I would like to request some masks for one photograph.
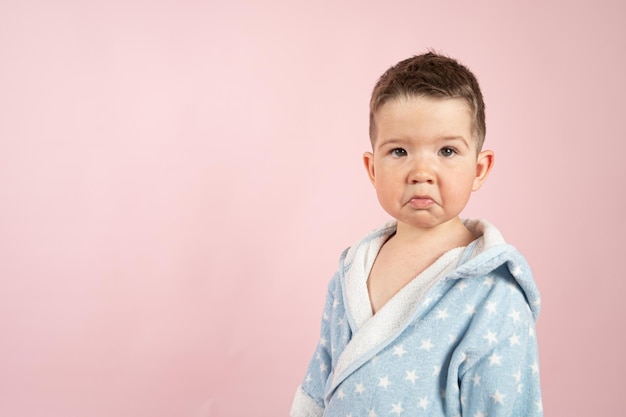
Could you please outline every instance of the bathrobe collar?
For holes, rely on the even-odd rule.
[[[506,243],[500,232],[486,220],[464,220],[465,226],[478,238],[466,247],[456,248],[447,252],[396,294],[373,316],[367,288],[367,280],[374,261],[381,247],[396,229],[396,222],[392,221],[371,233],[347,250],[343,262],[343,275],[341,282],[347,318],[354,335],[339,358],[333,377],[333,383],[335,387],[348,375],[372,357],[398,336],[413,320],[416,315],[433,301],[428,296],[429,290],[442,280],[457,279],[486,275],[506,262],[512,274],[526,293],[535,319],[539,312],[540,301],[527,263],[519,252]]]

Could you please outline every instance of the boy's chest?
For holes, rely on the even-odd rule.
[[[369,274],[367,282],[367,288],[372,310],[374,314],[378,311],[392,298],[409,283],[429,266],[434,260],[427,258],[422,258],[401,256],[397,254],[381,251],[374,264]]]

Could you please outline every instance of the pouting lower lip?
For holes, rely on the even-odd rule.
[[[408,204],[416,208],[427,208],[434,204],[434,200],[431,198],[427,196],[415,196],[410,199],[409,198]]]
[[[427,200],[434,201],[430,196],[424,195],[414,195],[416,196],[412,196],[409,200],[410,201],[416,200],[423,201]]]

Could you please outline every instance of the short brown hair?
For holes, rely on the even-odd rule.
[[[451,58],[431,51],[427,53],[406,59],[389,68],[379,79],[373,90],[370,102],[370,139],[373,146],[376,136],[376,129],[374,115],[386,101],[402,97],[422,96],[440,98],[462,98],[468,103],[473,115],[473,132],[479,151],[482,147],[486,133],[485,114],[485,107],[482,94],[476,78],[468,68]]]

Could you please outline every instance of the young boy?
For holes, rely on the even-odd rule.
[[[542,416],[535,321],[539,313],[540,297],[525,258],[505,240],[495,227],[483,220],[460,220],[459,215],[471,196],[485,181],[494,163],[494,152],[481,149],[485,134],[484,102],[475,75],[455,60],[431,52],[399,62],[383,74],[374,88],[370,104],[370,137],[373,151],[364,153],[364,163],[381,205],[395,220],[368,235],[341,254],[339,268],[329,284],[319,343],[302,385],[297,390],[290,416],[372,417],[377,416]]]

